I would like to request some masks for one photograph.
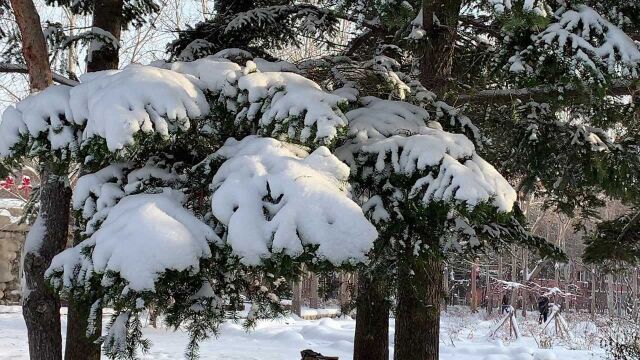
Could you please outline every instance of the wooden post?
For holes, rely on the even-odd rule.
[[[316,309],[319,307],[319,298],[318,293],[319,283],[318,276],[314,273],[310,273],[310,284],[309,299],[309,303],[311,308]]]
[[[497,280],[503,280],[503,259],[502,254],[499,254],[498,261]],[[499,307],[500,311],[502,309],[503,293],[503,287],[501,283],[498,289],[498,299]]]
[[[491,285],[490,274],[490,267],[491,266],[487,265],[486,270],[486,287],[487,307],[487,312],[490,316],[492,314],[493,306],[493,301]]]
[[[340,272],[339,275],[339,281],[340,283],[338,293],[338,299],[341,309],[345,307],[348,302],[348,283],[347,276],[345,272]]]
[[[529,273],[528,264],[528,252],[525,248],[522,251],[522,255],[523,267],[522,265],[523,273],[523,284],[526,285],[529,281],[528,277]],[[522,294],[522,314],[525,319],[527,315],[526,310],[527,312],[527,298],[529,294],[525,291],[523,289]]]
[[[443,284],[443,288],[445,295],[444,299],[443,300],[443,310],[447,312],[447,308],[449,299],[449,275],[448,264],[445,263],[444,269]]]
[[[301,279],[299,278],[293,282],[292,291],[292,302],[291,309],[292,313],[297,314],[295,315],[301,316],[302,300],[302,294]]]
[[[511,273],[511,281],[515,283],[516,282],[518,281],[517,272],[517,259],[516,254],[517,248],[514,244],[514,246],[512,246]],[[515,310],[516,307],[516,302],[518,289],[513,289],[511,293],[510,304]]]
[[[597,284],[596,279],[596,270],[594,267],[591,271],[591,301],[591,311],[592,319],[595,319],[596,313],[596,288]]]
[[[614,279],[612,274],[608,274],[606,275],[607,287],[607,306],[609,314],[609,316],[614,316],[615,314],[614,283]]]
[[[638,278],[640,274],[640,268],[636,268],[631,271],[632,281],[631,280],[632,286],[632,317],[637,320],[639,311],[638,307],[640,306],[640,296],[638,282]]]
[[[477,270],[477,266],[476,259],[472,262],[471,273],[471,311],[475,313],[477,310],[477,303],[476,298],[477,300],[476,291],[476,284]]]

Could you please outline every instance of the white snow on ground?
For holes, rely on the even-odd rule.
[[[325,355],[339,356],[340,360],[352,360],[353,336],[356,322],[350,319],[338,319],[324,318],[320,320],[304,320],[287,317],[281,319],[260,321],[254,332],[246,333],[240,324],[229,322],[222,325],[221,336],[217,339],[212,338],[201,344],[201,359],[232,360],[298,360],[300,350],[310,348]],[[502,334],[503,339],[491,340],[483,336],[497,323],[498,315],[494,315],[489,321],[484,314],[470,315],[466,309],[450,308],[449,312],[444,314],[441,325],[441,360],[586,360],[605,359],[604,351],[598,347],[598,340],[573,343],[580,350],[570,350],[564,345],[556,343],[552,349],[539,349],[529,332],[536,333],[539,329],[533,314],[526,323],[521,323],[521,327],[527,336],[516,342],[509,340]],[[0,306],[0,359],[24,360],[28,359],[28,349],[25,324],[19,307]],[[149,328],[144,328],[144,333],[152,342],[151,350],[142,359],[181,359],[187,342],[186,332]],[[570,323],[570,327],[578,334],[580,326]],[[394,323],[392,318],[389,337],[393,337]],[[62,315],[63,329],[66,328],[66,315]],[[62,308],[62,314],[66,313],[66,309]]]

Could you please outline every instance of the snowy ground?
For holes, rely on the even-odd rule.
[[[538,325],[532,320],[520,323],[521,330],[526,336],[518,341],[512,341],[503,333],[496,339],[489,339],[485,336],[498,322],[496,315],[487,320],[484,314],[470,315],[466,309],[452,308],[442,318],[441,360],[588,360],[605,358],[603,350],[598,347],[598,337],[594,323],[569,320],[569,325],[576,337],[570,349],[560,341],[555,341],[552,349],[540,349],[536,342],[540,340]],[[298,360],[300,350],[309,348],[327,355],[339,356],[341,360],[351,360],[355,322],[350,319],[340,319],[302,320],[289,317],[276,320],[261,321],[255,331],[247,334],[239,324],[227,323],[223,325],[220,338],[203,342],[201,349],[201,359],[248,360]],[[26,330],[19,307],[0,306],[0,359],[28,359]],[[152,342],[151,351],[142,358],[146,359],[181,359],[187,339],[186,334],[163,329],[146,328],[145,334]],[[67,317],[62,314],[63,330]],[[392,337],[394,324],[392,319],[390,332]],[[535,340],[531,334],[536,334]]]

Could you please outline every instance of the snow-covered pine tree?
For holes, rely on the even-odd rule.
[[[188,61],[215,54],[222,50],[233,49],[233,58],[249,60],[254,56],[274,60],[271,52],[289,46],[298,46],[303,38],[310,38],[327,47],[335,45],[330,38],[338,31],[338,20],[334,11],[328,7],[322,6],[324,2],[272,1],[233,1],[224,0],[215,2],[211,18],[179,32],[179,38],[168,45],[167,51],[172,54],[171,60]]]
[[[332,145],[346,122],[340,109],[345,99],[322,91],[314,82],[294,73],[260,73],[252,62],[245,68],[223,59],[207,58],[191,63],[164,64],[162,68],[131,66],[117,73],[98,73],[86,78],[82,84],[68,91],[69,117],[82,129],[78,155],[92,172],[80,178],[74,195],[74,208],[86,224],[83,234],[88,240],[56,257],[49,273],[60,290],[101,294],[95,307],[108,304],[118,311],[103,340],[107,355],[133,357],[137,348],[147,345],[140,338],[139,312],[146,306],[156,306],[172,326],[187,325],[193,338],[188,350],[189,357],[197,355],[197,341],[214,332],[228,311],[242,305],[241,294],[255,303],[247,322],[279,309],[278,295],[286,284],[280,276],[297,272],[296,263],[303,260],[314,266],[362,261],[377,233],[356,204],[347,197],[349,168],[318,144]],[[318,148],[309,154],[302,146],[245,134],[258,133],[280,137]],[[21,137],[15,130],[7,148]],[[148,254],[148,259],[140,260],[140,254]],[[242,141],[229,139],[233,134]]]
[[[45,126],[54,119],[66,119],[58,133],[67,134],[66,145],[90,172],[79,179],[73,198],[74,209],[85,225],[82,234],[87,240],[55,257],[48,274],[58,289],[90,292],[101,295],[95,306],[111,305],[116,311],[102,343],[108,356],[133,358],[148,345],[141,337],[139,313],[147,306],[159,307],[171,326],[186,325],[192,337],[186,354],[196,357],[198,341],[216,331],[229,306],[236,308],[244,294],[254,303],[247,322],[278,311],[284,276],[294,274],[300,261],[316,266],[362,262],[378,234],[354,200],[371,210],[372,218],[385,225],[385,216],[406,216],[401,233],[414,237],[427,228],[435,239],[449,231],[464,230],[471,241],[454,241],[460,247],[481,245],[472,234],[473,224],[484,224],[481,232],[505,240],[527,238],[508,212],[511,208],[515,193],[503,178],[476,154],[472,143],[463,136],[441,130],[434,120],[428,128],[424,111],[407,103],[390,103],[374,98],[357,99],[354,88],[329,93],[309,79],[291,72],[260,72],[252,61],[243,66],[212,56],[195,61],[159,64],[155,67],[132,65],[120,71],[88,75],[74,89],[58,85],[29,98]],[[32,143],[43,131],[31,132],[19,110],[9,110],[1,125],[5,155]],[[405,116],[414,112],[412,136],[388,136],[398,128],[384,129],[386,118],[378,122],[369,110],[386,105]],[[373,181],[371,189],[380,194],[364,193],[351,201],[348,189],[349,168],[328,150],[336,147],[364,182]],[[419,258],[429,247],[401,241],[400,254],[411,246],[418,256],[407,255],[406,259]],[[351,125],[342,112],[353,106]],[[360,120],[354,118],[360,109],[364,114]],[[427,204],[440,204],[433,211]],[[441,217],[427,216],[431,210]],[[348,94],[353,103],[338,93]]]

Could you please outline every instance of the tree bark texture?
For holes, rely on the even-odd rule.
[[[68,229],[69,207],[71,192],[63,178],[58,177],[54,164],[45,162],[41,173],[40,206],[39,218],[44,229],[32,229],[30,244],[34,245],[26,250],[23,258],[24,286],[22,290],[22,309],[28,333],[29,352],[31,360],[60,360],[62,356],[62,347],[60,317],[59,313],[60,303],[59,299],[45,281],[44,273],[49,266],[53,257],[65,247]],[[43,90],[52,84],[52,74],[48,60],[48,52],[38,13],[33,2],[29,0],[11,0],[11,5],[21,34],[23,55],[26,63],[29,76],[30,88],[33,92]]]
[[[28,69],[30,87],[32,91],[40,91],[52,84],[52,73],[48,59],[48,52],[47,47],[42,29],[39,15],[32,0],[11,0],[11,6],[20,31],[22,42],[22,52],[26,62]]]
[[[421,71],[420,78],[422,85],[440,95],[446,89],[452,70],[459,15],[461,8],[461,0],[425,0],[423,3],[423,28],[426,34],[420,67]],[[433,19],[437,19],[438,23]]]
[[[92,304],[91,299],[69,299],[67,320],[68,318],[67,329],[67,334],[65,346],[65,360],[99,360],[101,353],[101,345],[95,343],[100,338],[102,323],[102,309],[97,309],[94,317],[93,328],[96,329],[87,336],[87,330],[89,326],[88,320],[90,316],[91,306]]]
[[[58,176],[53,170],[51,164],[44,164],[44,169],[41,176],[42,181],[40,199],[40,211],[39,216],[43,220],[44,233],[39,235],[36,233],[29,236],[42,237],[40,245],[24,255],[24,271],[25,287],[23,291],[23,314],[28,330],[29,351],[31,360],[58,360],[62,358],[60,314],[59,316],[60,301],[58,297],[45,281],[44,273],[49,266],[53,257],[65,248],[68,232],[69,206],[71,191],[63,176]],[[40,231],[39,227],[31,231]]]
[[[121,30],[123,26],[123,0],[96,0],[93,15],[92,26],[99,28],[111,34],[119,43],[121,35]],[[115,48],[109,44],[103,44],[103,46],[91,53],[87,65],[87,72],[92,72],[113,69],[117,69],[119,62],[119,48]]]
[[[395,340],[394,360],[439,360],[439,352],[440,304],[442,298],[443,270],[443,261],[433,256],[429,256],[422,259],[416,259],[414,265],[400,264],[398,271],[398,283]]]
[[[65,360],[100,360],[101,346],[96,343],[101,334],[102,314],[102,309],[96,309],[94,324],[95,330],[88,332],[88,319],[92,305],[97,299],[92,297],[70,298],[69,305],[67,331],[65,351]],[[119,44],[123,22],[123,0],[96,0],[93,15],[92,26],[99,28],[111,34]],[[115,48],[109,44],[104,45],[92,52],[87,63],[87,72],[117,69],[119,64],[119,47]]]
[[[357,313],[354,343],[354,360],[389,360],[389,317],[390,305],[388,299],[388,287],[386,280],[373,275],[362,272],[358,278],[358,282]]]

